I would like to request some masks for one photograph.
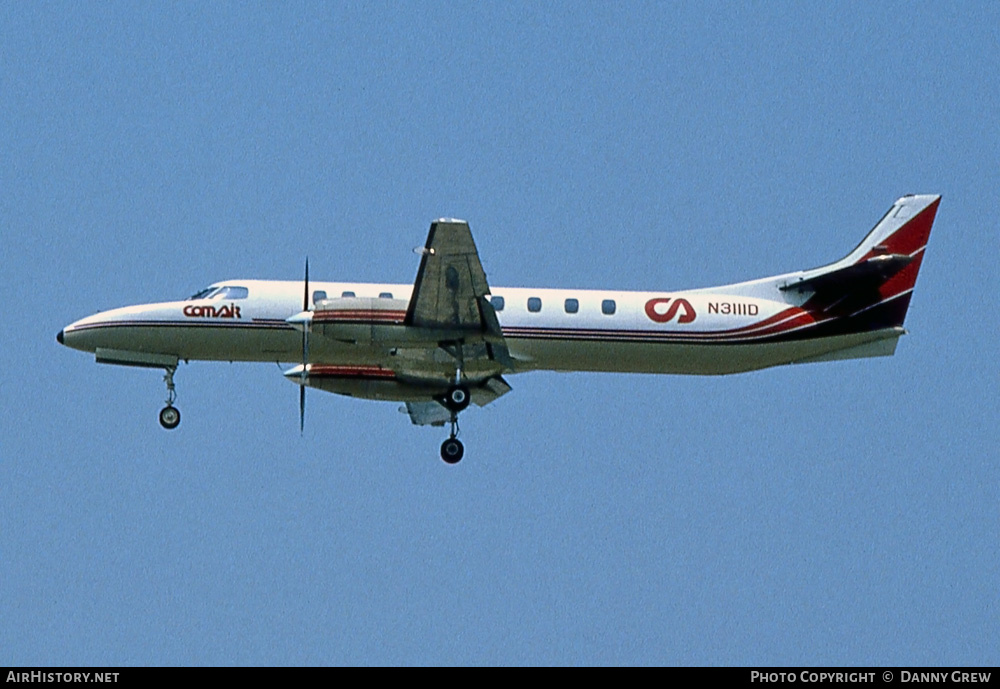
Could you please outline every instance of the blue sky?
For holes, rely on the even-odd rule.
[[[4,365],[0,372],[0,665],[445,663],[532,664],[998,664],[1000,485],[995,310],[1000,168],[1000,6],[995,3],[455,3],[205,4],[39,3],[0,4],[0,211]],[[493,285],[666,290],[711,285],[819,265],[847,254],[900,194],[938,192],[944,196],[896,357],[789,367],[724,378],[535,373],[512,378],[513,394],[462,416],[467,459],[451,468],[437,458],[441,430],[412,427],[394,404],[354,401],[310,390],[305,435],[298,433],[297,391],[274,365],[192,363],[177,372],[182,427],[167,434],[155,421],[164,393],[158,372],[98,365],[53,339],[62,326],[100,309],[182,297],[215,280],[237,277],[299,279],[307,253],[316,280],[412,281],[431,218],[468,218]]]

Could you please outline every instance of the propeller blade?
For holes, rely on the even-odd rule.
[[[305,387],[303,384],[300,388],[299,404],[300,418],[300,435],[304,433],[304,426],[305,404]]]
[[[308,327],[302,331],[302,365],[299,404],[300,418],[300,435],[304,433],[304,426],[306,385],[308,362]],[[309,262],[307,256],[305,262],[304,290],[303,305],[303,311],[308,311],[310,299],[309,290]]]
[[[305,264],[304,294],[303,307],[303,311],[309,310],[309,264],[308,257],[306,257]]]

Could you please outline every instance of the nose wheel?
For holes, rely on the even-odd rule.
[[[166,401],[166,406],[159,412],[159,422],[164,429],[171,430],[175,428],[179,425],[181,416],[179,410],[172,405],[176,399],[176,394],[173,376],[177,367],[168,367],[166,371],[164,378],[168,393]]]
[[[170,405],[168,405],[161,410],[159,414],[159,421],[162,427],[168,430],[172,430],[178,426],[180,422],[180,413],[178,409]]]

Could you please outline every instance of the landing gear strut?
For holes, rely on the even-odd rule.
[[[440,452],[442,460],[449,464],[456,464],[464,457],[464,446],[457,436],[459,431],[458,424],[458,414],[469,406],[470,400],[470,392],[468,387],[462,383],[462,371],[464,363],[462,342],[456,342],[453,351],[444,348],[456,358],[456,366],[453,384],[449,388],[443,400],[444,405],[450,412],[450,437],[442,443]]]
[[[164,429],[171,430],[177,427],[180,422],[180,411],[172,405],[176,399],[175,384],[174,386],[173,376],[176,370],[175,366],[166,368],[166,372],[164,376],[164,381],[167,387],[168,395],[166,401],[166,406],[159,412],[159,422]]]
[[[441,456],[442,460],[449,464],[456,464],[464,457],[464,447],[461,441],[457,439],[458,427],[458,423],[457,412],[453,412],[451,420],[451,430],[450,437],[441,444]]]

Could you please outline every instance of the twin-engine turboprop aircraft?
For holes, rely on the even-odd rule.
[[[483,407],[511,390],[504,375],[536,370],[630,372],[686,374],[730,374],[785,364],[892,355],[895,350],[940,199],[938,195],[900,197],[855,250],[841,260],[823,267],[719,287],[683,291],[643,292],[489,287],[467,222],[444,218],[431,224],[414,285],[309,282],[307,261],[304,282],[237,280],[218,282],[182,301],[124,307],[87,317],[64,328],[56,339],[66,346],[95,353],[97,362],[165,369],[168,398],[159,423],[169,430],[179,425],[173,377],[180,360],[301,362],[283,374],[300,386],[300,426],[304,418],[305,386],[354,397],[403,402],[413,424],[451,427],[440,454],[447,463],[458,463],[465,451],[458,436],[458,416],[471,402]]]

